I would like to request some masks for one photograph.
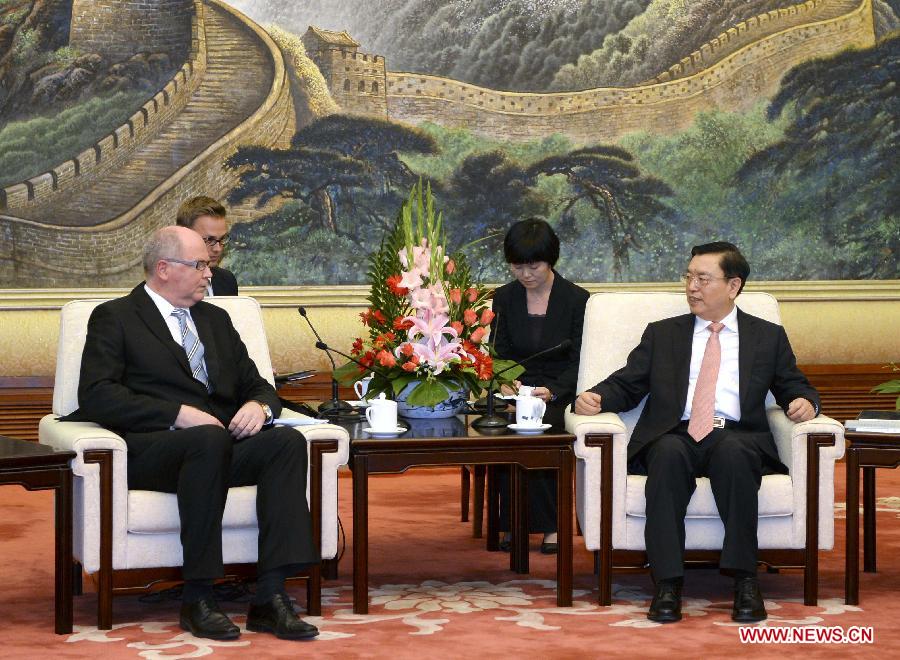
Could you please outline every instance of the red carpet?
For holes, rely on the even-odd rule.
[[[730,580],[711,570],[689,571],[685,588],[685,621],[663,627],[645,620],[651,587],[648,574],[614,574],[614,603],[610,608],[597,606],[591,556],[576,539],[574,608],[555,607],[555,559],[536,553],[539,537],[532,537],[531,575],[521,577],[509,572],[507,554],[485,552],[482,540],[472,539],[470,526],[459,522],[459,471],[417,470],[401,476],[375,477],[370,479],[370,615],[352,614],[350,476],[341,479],[341,510],[348,541],[338,581],[325,581],[323,616],[309,619],[323,632],[315,642],[282,642],[269,635],[245,632],[238,642],[198,640],[177,628],[178,602],[145,603],[130,595],[115,598],[113,631],[96,631],[96,595],[89,592],[75,601],[75,633],[69,636],[53,635],[52,495],[8,486],[0,494],[0,658],[68,657],[142,658],[231,657],[274,657],[314,653],[318,657],[563,657],[717,657],[740,654],[768,657],[802,651],[797,645],[742,645],[737,626],[730,621]],[[843,602],[844,524],[837,521],[837,550],[821,554],[819,606],[802,606],[802,574],[798,571],[760,577],[770,616],[766,626],[874,627],[874,644],[802,644],[806,657],[867,657],[900,651],[900,637],[895,613],[900,577],[900,471],[878,470],[878,574],[861,574],[860,607],[846,607]],[[238,625],[244,624],[245,603],[223,603]],[[300,584],[289,591],[303,606],[306,592]],[[838,473],[838,500],[843,501],[843,464]]]

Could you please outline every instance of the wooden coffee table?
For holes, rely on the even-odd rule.
[[[864,559],[864,571],[876,572],[875,469],[880,467],[897,468],[900,463],[900,434],[870,433],[847,431],[844,436],[848,443],[846,461],[846,555],[845,578],[845,603],[856,606],[859,602],[859,470],[863,470]]]
[[[365,614],[368,610],[368,475],[374,474],[402,473],[412,467],[471,465],[511,465],[511,496],[512,540],[509,569],[521,574],[528,572],[528,555],[526,471],[530,469],[558,469],[557,492],[558,504],[557,605],[572,606],[572,530],[574,461],[573,443],[576,438],[560,429],[534,435],[518,435],[504,428],[493,434],[480,433],[469,424],[474,417],[461,416],[441,420],[400,420],[411,429],[398,437],[386,438],[371,437],[362,431],[363,423],[343,424],[352,438],[350,463],[353,473],[353,574],[354,613]]]
[[[0,484],[18,484],[29,490],[55,490],[55,633],[60,634],[72,633],[73,613],[72,502],[72,474],[69,462],[77,456],[73,451],[58,451],[41,444],[0,436]]]

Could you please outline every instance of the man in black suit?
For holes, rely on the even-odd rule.
[[[719,568],[735,577],[735,595],[732,619],[741,622],[761,621],[767,617],[756,577],[757,547],[758,491],[763,474],[788,473],[778,456],[765,413],[765,398],[770,390],[789,418],[797,423],[811,419],[818,413],[819,396],[799,369],[783,327],[737,310],[734,302],[749,276],[749,266],[739,250],[730,243],[718,242],[694,247],[684,279],[690,314],[649,323],[638,346],[630,353],[625,366],[577,398],[574,412],[585,415],[631,410],[647,395],[647,402],[628,444],[629,473],[647,474],[645,540],[650,567],[657,589],[647,617],[656,622],[680,621],[685,537],[684,517],[698,477],[708,476],[725,532]]]
[[[234,274],[230,271],[220,267],[229,238],[225,207],[215,199],[205,196],[199,196],[186,200],[179,208],[176,218],[176,225],[192,229],[201,235],[207,247],[208,253],[208,260],[212,274],[207,289],[207,296],[238,296],[238,285]]]
[[[82,361],[78,394],[80,407],[69,419],[95,422],[122,434],[128,447],[128,488],[177,493],[185,581],[180,626],[199,637],[234,640],[241,632],[219,608],[213,596],[213,581],[223,575],[222,520],[228,487],[256,484],[259,537],[257,594],[248,611],[247,629],[271,632],[286,640],[314,637],[319,631],[297,617],[284,590],[284,579],[320,559],[312,541],[311,521],[306,499],[307,448],[303,437],[292,428],[268,426],[282,409],[272,386],[259,374],[226,311],[203,301],[210,276],[206,245],[197,232],[173,225],[157,231],[145,248],[143,260],[146,279],[127,296],[98,305],[90,317]]]

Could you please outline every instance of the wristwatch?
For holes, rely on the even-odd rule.
[[[260,405],[264,413],[265,417],[264,425],[268,425],[272,423],[273,419],[273,413],[269,405],[260,401],[253,400]]]

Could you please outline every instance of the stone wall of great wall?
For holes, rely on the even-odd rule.
[[[183,109],[203,78],[207,63],[207,47],[203,19],[203,0],[194,0],[195,10],[190,19],[191,31],[191,45],[188,59],[178,72],[154,97],[149,100],[122,125],[81,153],[44,173],[0,190],[0,212],[14,212],[48,201],[54,194],[97,185],[110,172],[115,170],[133,154],[135,149],[151,140]]]
[[[274,64],[274,75],[270,91],[264,103],[246,120],[177,171],[132,209],[108,222],[93,227],[58,227],[0,214],[0,281],[15,281],[16,269],[30,274],[30,286],[47,287],[89,287],[122,285],[123,278],[129,277],[136,282],[141,280],[140,255],[149,234],[160,227],[172,224],[178,207],[185,198],[202,194],[223,197],[237,182],[237,172],[224,168],[224,162],[240,145],[256,145],[286,147],[295,131],[295,111],[282,56],[277,46],[261,28],[225,3],[209,0],[237,18],[244,29],[252,31],[269,52]],[[53,260],[47,260],[48,246],[53,246]],[[94,177],[96,184],[103,177]]]
[[[668,73],[670,80],[628,88],[601,88],[572,93],[537,94],[501,92],[435,76],[388,72],[388,113],[392,120],[414,123],[429,121],[446,126],[467,127],[478,134],[498,139],[533,140],[560,133],[579,143],[613,140],[629,132],[644,130],[667,132],[683,128],[690,124],[697,112],[717,108],[729,110],[741,109],[776,91],[782,76],[793,67],[812,58],[827,56],[849,47],[865,48],[875,44],[871,0],[863,0],[846,14],[811,23],[795,24],[797,12],[813,13],[823,5],[841,0],[810,0],[801,11],[795,7],[765,20],[734,34],[718,38],[719,47],[725,47],[727,40],[741,38],[749,30],[770,29],[777,20],[789,23],[788,27],[752,42],[703,69],[703,58],[713,59],[712,47],[708,44],[691,64],[678,63]]]

